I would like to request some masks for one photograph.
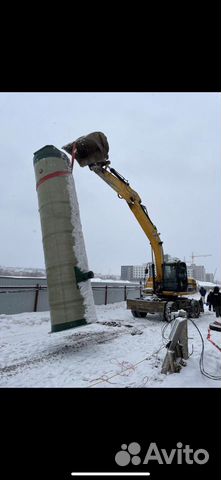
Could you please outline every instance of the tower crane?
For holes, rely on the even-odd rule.
[[[208,257],[213,255],[209,254],[195,255],[193,252],[191,256],[192,262],[192,266],[194,263],[194,259],[197,257]]]

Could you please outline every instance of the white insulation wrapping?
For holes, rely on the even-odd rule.
[[[88,272],[89,268],[84,239],[83,234],[82,226],[80,218],[80,213],[78,199],[77,197],[74,179],[71,174],[67,179],[68,191],[70,200],[71,212],[71,221],[73,228],[72,234],[74,238],[74,246],[73,246],[78,268],[84,272]],[[80,291],[83,298],[85,309],[85,319],[87,323],[92,323],[97,321],[96,313],[90,278],[89,280],[80,282],[79,285]]]

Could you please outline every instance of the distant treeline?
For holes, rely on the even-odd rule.
[[[0,266],[0,276],[16,276],[37,277],[42,277],[46,276],[46,270],[44,269],[33,268],[13,267],[4,267]],[[116,280],[120,279],[120,277],[121,276],[108,274],[106,275],[94,273],[94,276],[99,278]]]
[[[1,267],[0,265],[0,275],[3,276],[20,276],[35,277],[39,277],[46,276],[46,273],[44,269],[30,268],[7,267]]]

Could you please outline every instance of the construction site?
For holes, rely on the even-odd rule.
[[[214,313],[219,307],[219,286],[214,286],[214,299],[209,304],[206,298],[211,288],[206,290],[192,277],[185,261],[178,258],[169,258],[164,253],[161,235],[137,192],[131,187],[129,181],[113,168],[109,156],[109,144],[104,132],[92,132],[69,143],[59,149],[53,145],[46,145],[34,153],[34,166],[46,272],[49,312],[40,312],[37,305],[39,292],[44,287],[39,284],[35,294],[34,313],[1,314],[2,348],[1,386],[36,387],[46,386],[75,387],[193,387],[217,387],[220,378],[220,321],[214,319]],[[103,181],[117,194],[119,201],[124,200],[147,239],[150,246],[152,261],[146,265],[144,281],[131,297],[125,286],[122,300],[108,302],[106,290],[105,300],[95,306],[95,297],[92,288],[94,273],[89,267],[75,181],[75,166],[86,167]],[[192,254],[192,267],[197,256]],[[202,254],[198,257],[207,257],[211,254]]]

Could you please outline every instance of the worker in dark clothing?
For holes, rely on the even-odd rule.
[[[212,300],[212,305],[214,306],[216,314],[216,318],[221,317],[221,294],[217,285],[215,288],[214,286],[214,291],[211,293],[213,293]]]
[[[221,294],[218,286],[215,286],[213,291],[212,294],[212,304],[215,310],[217,320],[215,320],[211,325],[210,323],[210,328],[217,331],[221,331]]]
[[[207,298],[206,303],[209,307],[209,311],[211,311],[212,303],[213,293],[211,289],[210,292],[208,294]],[[213,305],[213,311],[215,311],[215,307]]]
[[[199,290],[200,296],[201,294],[201,299],[204,305],[205,302],[205,299],[206,291],[204,287],[202,285]]]
[[[203,302],[201,297],[199,300],[200,310],[200,312],[204,312],[204,307]]]

